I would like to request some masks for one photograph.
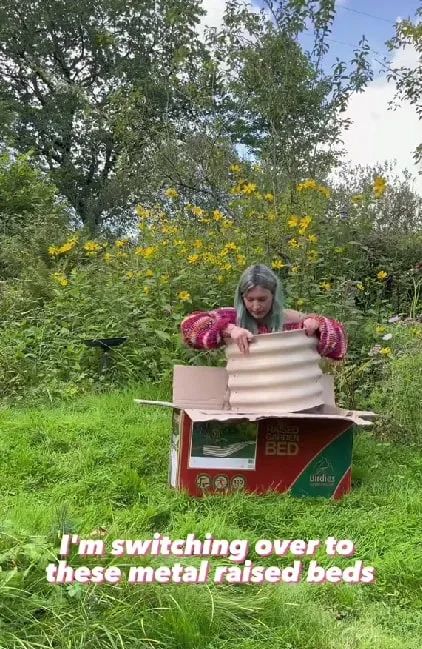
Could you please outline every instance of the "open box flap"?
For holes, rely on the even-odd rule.
[[[305,418],[346,420],[362,426],[370,425],[376,416],[374,412],[345,410],[340,408],[335,404],[334,377],[327,374],[322,376],[324,404],[313,411],[291,412],[240,413],[231,411],[228,407],[227,372],[225,368],[221,367],[189,366],[175,365],[173,379],[173,402],[136,399],[136,403],[162,406],[185,410],[189,417],[194,421],[219,420],[217,421],[238,420],[256,421],[266,418]]]

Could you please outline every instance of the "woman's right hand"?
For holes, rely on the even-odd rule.
[[[249,349],[249,342],[253,339],[253,334],[248,330],[231,324],[227,327],[226,332],[231,339],[234,340],[242,353],[248,353]]]

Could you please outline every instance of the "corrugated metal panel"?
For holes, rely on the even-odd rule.
[[[319,364],[321,358],[316,349],[316,338],[308,335],[303,330],[257,335],[249,346],[249,353],[244,355],[233,341],[226,345],[229,398],[230,409],[235,412],[295,412],[312,408],[324,403],[322,378],[322,371]]]

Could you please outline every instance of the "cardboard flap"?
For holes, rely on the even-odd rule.
[[[175,365],[173,376],[173,403],[180,408],[179,404],[184,407],[193,408],[222,410],[226,401],[227,379],[227,373],[225,368],[221,367],[191,366]]]
[[[355,411],[344,411],[339,408],[335,414],[331,413],[329,414],[323,411],[311,413],[310,412],[282,413],[234,413],[230,411],[207,410],[197,409],[186,409],[186,413],[192,421],[196,422],[203,421],[237,421],[244,420],[253,422],[268,418],[287,419],[330,419],[346,421],[363,426],[371,425],[372,421],[361,418]]]
[[[194,421],[200,421],[215,420],[219,421],[238,420],[256,421],[266,418],[297,418],[332,419],[345,420],[361,426],[371,425],[377,415],[371,411],[356,411],[341,409],[335,403],[334,376],[326,374],[321,377],[323,388],[324,404],[316,408],[307,411],[289,412],[241,413],[228,410],[227,372],[225,368],[221,367],[191,366],[175,365],[173,376],[173,402],[135,399],[135,403],[168,407],[185,410],[188,416]]]

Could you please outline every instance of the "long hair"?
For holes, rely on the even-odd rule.
[[[279,331],[281,326],[283,303],[283,294],[281,284],[277,276],[265,265],[257,264],[249,267],[242,274],[235,292],[234,304],[237,314],[237,322],[238,326],[247,329],[254,334],[258,333],[258,327],[255,319],[250,315],[245,306],[243,298],[246,292],[258,286],[262,288],[267,289],[272,293],[273,297],[272,305],[270,310],[263,321],[271,332]]]

